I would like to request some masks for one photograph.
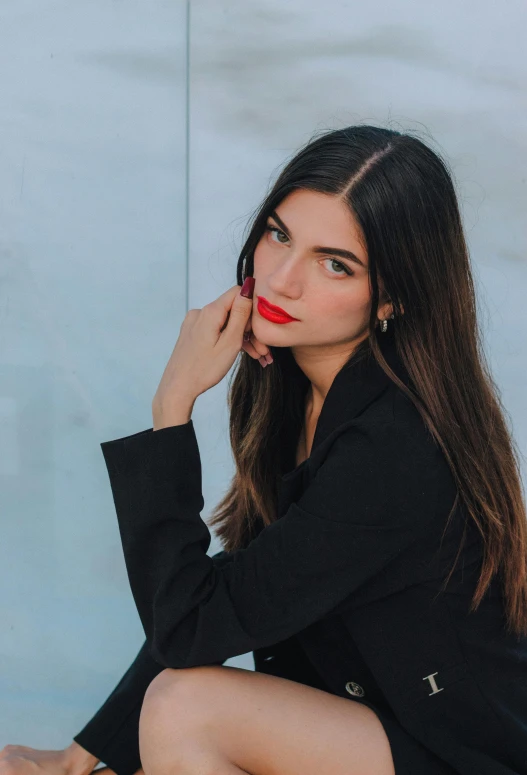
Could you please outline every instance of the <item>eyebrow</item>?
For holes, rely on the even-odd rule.
[[[344,249],[330,247],[314,246],[312,251],[318,254],[329,254],[348,259],[358,264],[364,268],[366,268],[365,264],[352,252]],[[274,210],[270,215],[278,224],[284,232],[289,237],[291,236],[287,226],[286,225],[277,214]]]

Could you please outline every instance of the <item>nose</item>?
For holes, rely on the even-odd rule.
[[[269,287],[275,294],[275,300],[282,296],[285,298],[298,298],[301,292],[302,282],[302,271],[301,256],[291,252],[287,257],[281,260],[267,278],[267,283]],[[280,304],[277,299],[275,303]]]

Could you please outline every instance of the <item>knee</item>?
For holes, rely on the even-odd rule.
[[[207,683],[212,677],[213,666],[198,667],[175,669],[167,668],[160,672],[149,685],[145,694],[139,718],[139,742],[140,756],[144,771],[150,775],[167,772],[187,772],[186,765],[196,756],[195,745],[206,719]]]
[[[165,668],[151,681],[146,691],[144,698],[144,704],[156,703],[164,698],[170,693],[175,692],[177,684],[182,684],[186,671],[177,669]]]
[[[213,678],[213,673],[217,668],[213,666],[199,666],[187,668],[165,668],[150,682],[144,697],[144,702],[150,705],[165,704],[181,697],[185,699],[196,698],[203,694]]]
[[[196,667],[172,669],[168,668],[161,671],[150,683],[146,691],[143,702],[140,719],[140,723],[144,727],[153,725],[158,728],[163,719],[173,727],[175,722],[179,725],[192,723],[201,717],[210,699],[210,692],[214,678],[214,673],[218,668],[214,666],[200,666]]]

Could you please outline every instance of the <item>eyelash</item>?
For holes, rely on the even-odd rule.
[[[334,258],[330,257],[325,259],[337,264],[344,269],[344,273],[349,276],[353,276],[354,272],[347,267],[346,265]],[[270,232],[276,232],[282,234],[287,237],[287,235],[281,230],[274,226],[266,225],[265,227],[265,231]],[[335,273],[337,276],[342,273]],[[282,242],[277,244],[283,244]]]

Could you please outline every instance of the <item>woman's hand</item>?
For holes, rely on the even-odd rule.
[[[251,329],[246,327],[244,334],[243,349],[254,359],[258,360],[263,368],[273,362],[273,358],[268,346],[258,340],[252,333]]]
[[[55,750],[43,750],[17,745],[6,745],[0,752],[0,775],[45,775],[87,775],[92,772],[99,760],[74,742],[67,749]]]
[[[192,309],[188,311],[181,326],[179,336],[152,402],[154,417],[167,419],[174,412],[188,415],[197,397],[218,383],[228,373],[241,349],[246,350],[251,356],[261,361],[270,349],[250,336],[248,341],[244,341],[244,332],[250,332],[250,323],[253,305],[252,296],[254,278],[250,277],[245,280],[251,296],[240,295],[243,289],[237,284],[201,309]]]

